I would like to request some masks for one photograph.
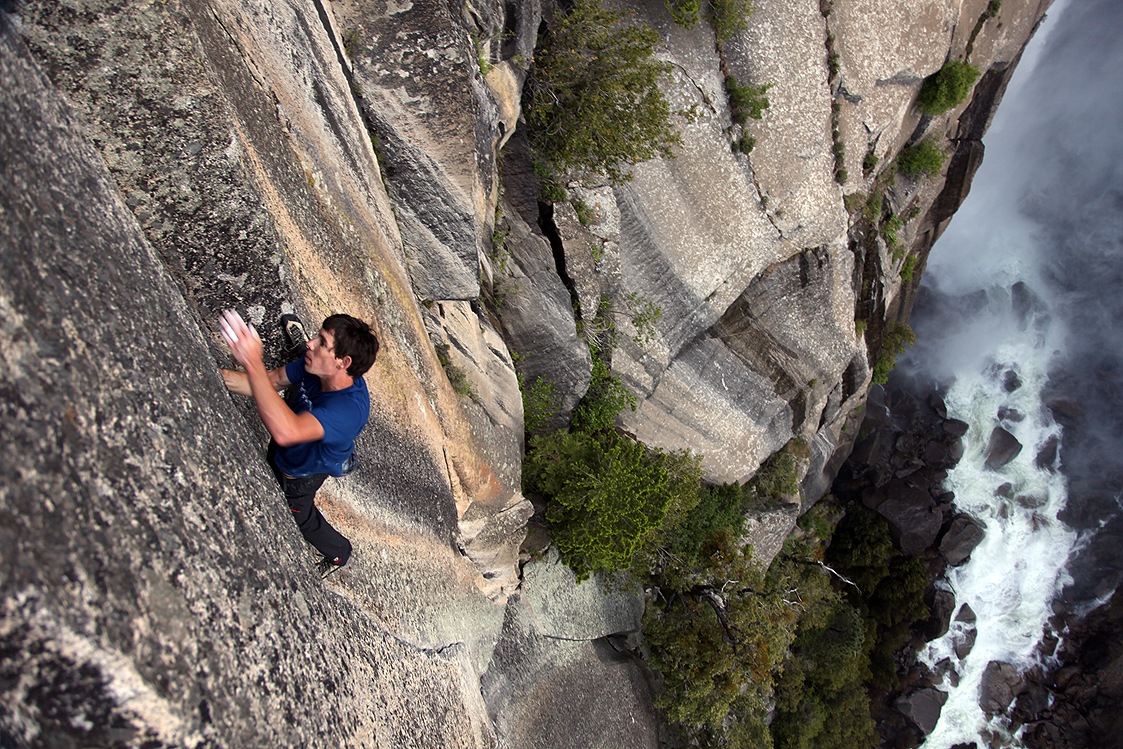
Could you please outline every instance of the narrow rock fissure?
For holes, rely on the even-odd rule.
[[[538,225],[544,236],[550,244],[558,275],[570,295],[576,319],[581,319],[581,312],[575,283],[567,272],[564,247],[561,237],[553,218],[553,204],[539,202],[539,216]]]

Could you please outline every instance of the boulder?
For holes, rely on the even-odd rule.
[[[976,628],[972,627],[957,634],[954,640],[954,650],[957,657],[961,660],[967,657],[973,648],[976,641],[978,632]]]
[[[968,515],[962,514],[954,518],[951,525],[940,542],[939,548],[940,552],[951,566],[958,566],[966,561],[976,546],[981,542],[985,535],[985,528]]]
[[[967,623],[973,623],[977,620],[977,616],[969,604],[964,603],[960,608],[954,620]]]
[[[923,688],[900,697],[896,704],[897,710],[925,736],[933,731],[939,719],[942,708],[948,698],[948,693],[934,688]]]
[[[573,571],[561,561],[556,547],[551,547],[547,560],[529,562],[523,569],[524,588],[522,604],[533,619],[536,629],[545,636],[570,640],[594,640],[616,634],[639,632],[645,604],[642,591],[638,587],[614,588],[595,575],[577,585]]]
[[[1016,667],[1009,663],[998,661],[990,661],[985,670],[980,685],[979,702],[980,706],[985,712],[993,714],[1004,712],[1010,705],[1018,694],[1022,692],[1026,684],[1025,680]]]
[[[1052,435],[1047,439],[1045,444],[1039,451],[1035,459],[1035,465],[1040,468],[1052,471],[1056,471],[1059,453],[1060,443],[1058,436]]]
[[[931,614],[924,631],[926,640],[931,641],[936,639],[947,633],[949,629],[952,615],[955,610],[956,603],[954,595],[951,591],[943,590],[935,590],[929,602],[929,606]]]
[[[991,434],[985,452],[986,456],[985,467],[991,470],[996,470],[1006,465],[1016,458],[1023,449],[1023,445],[1008,431],[1001,427],[995,427]]]
[[[898,546],[906,556],[916,556],[922,553],[933,544],[939,533],[943,519],[942,513],[927,491],[908,486],[900,481],[895,481],[883,488],[886,499],[875,508],[890,524],[891,533]]]

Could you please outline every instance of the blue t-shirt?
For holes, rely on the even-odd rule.
[[[354,440],[366,425],[370,409],[369,396],[365,381],[360,377],[350,386],[339,391],[322,392],[320,378],[305,372],[303,358],[286,365],[285,372],[291,386],[286,401],[296,414],[309,410],[324,429],[323,439],[285,447],[278,446],[274,460],[279,469],[289,476],[298,477],[324,473],[341,477],[343,465],[354,451]]]

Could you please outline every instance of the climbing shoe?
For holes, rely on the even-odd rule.
[[[307,348],[306,344],[308,339],[307,334],[301,321],[296,315],[286,313],[281,316],[280,321],[288,344],[293,355],[298,356],[303,356]]]
[[[316,567],[322,580],[336,572],[344,566],[343,562],[338,562],[338,556],[335,561],[324,556],[320,561],[316,563]]]

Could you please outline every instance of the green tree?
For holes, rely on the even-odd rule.
[[[613,430],[595,433],[561,431],[532,439],[523,467],[524,486],[548,497],[547,514],[551,537],[580,581],[595,572],[611,573],[630,569],[637,554],[650,550],[662,539],[658,532],[673,505],[693,506],[697,501],[697,492],[701,474],[700,461],[685,451],[669,453],[647,447]]]
[[[877,384],[883,384],[887,382],[890,373],[896,364],[897,357],[916,341],[915,333],[908,324],[893,321],[889,324],[882,337],[881,348],[873,368],[872,381]]]
[[[869,656],[870,676],[865,680],[880,688],[893,689],[897,685],[896,666],[892,656],[907,642],[911,623],[928,618],[929,611],[922,598],[928,583],[927,572],[923,558],[906,558],[892,543],[887,522],[874,512],[853,502],[836,529],[833,541],[828,551],[828,562],[843,575],[853,581],[858,587],[844,591],[848,602],[863,615],[866,625],[865,651]]]
[[[664,689],[655,702],[685,741],[704,747],[762,747],[772,743],[766,725],[775,679],[786,669],[785,658],[795,636],[797,622],[806,619],[817,622],[825,620],[825,602],[832,594],[829,581],[816,560],[823,552],[817,542],[789,540],[765,574],[752,560],[751,548],[741,542],[744,519],[741,515],[734,527],[721,530],[706,539],[704,551],[691,557],[703,565],[686,575],[681,569],[673,576],[664,568],[658,579],[661,598],[648,605],[643,632],[652,652],[651,664],[664,678]],[[738,492],[727,486],[712,494],[737,500]],[[692,514],[705,514],[708,500],[704,498]]]
[[[924,115],[937,116],[959,105],[967,96],[980,74],[978,70],[966,62],[959,60],[949,60],[935,73],[926,78],[918,95],[917,106]]]
[[[658,85],[660,80],[670,72],[671,66],[653,58],[658,34],[644,25],[619,26],[620,14],[602,9],[597,0],[579,0],[570,12],[558,15],[551,27],[540,36],[529,78],[524,88],[523,107],[533,148],[549,170],[557,174],[576,173],[578,177],[601,173],[614,185],[630,179],[629,166],[657,157],[673,157],[673,150],[682,140],[670,121],[672,112]]]
[[[629,407],[632,411],[636,410],[637,398],[610,369],[603,356],[595,353],[593,360],[589,390],[574,410],[571,420],[572,429],[587,432],[596,432],[610,430],[614,427],[616,418],[624,408]]]

